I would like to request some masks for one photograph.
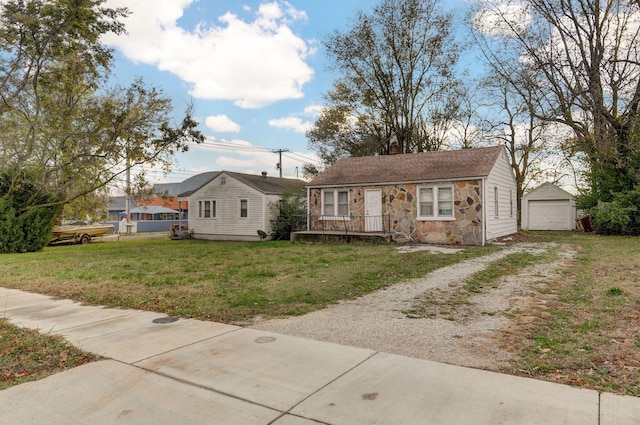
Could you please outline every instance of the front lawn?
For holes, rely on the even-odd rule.
[[[99,242],[88,245],[48,247],[37,253],[3,255],[0,265],[0,286],[15,288],[106,306],[117,306],[156,311],[177,316],[240,324],[256,315],[273,316],[303,314],[343,299],[352,298],[404,280],[422,276],[432,270],[468,258],[492,252],[496,247],[471,247],[458,254],[399,254],[393,245],[364,243],[320,244],[291,244],[287,242],[219,242],[190,240],[174,241],[162,238]]]
[[[98,242],[90,245],[48,247],[38,253],[2,255],[0,263],[0,285],[101,305],[127,307],[163,312],[172,315],[246,325],[256,314],[268,317],[303,314],[341,300],[356,297],[396,283],[423,276],[433,270],[462,260],[495,252],[500,246],[471,247],[458,254],[399,254],[391,244],[291,244],[287,242],[242,242],[172,241],[165,239],[133,239],[116,242]],[[551,279],[532,293],[528,304],[512,315],[510,327],[503,332],[502,344],[519,357],[503,372],[640,397],[640,237],[604,237],[593,234],[538,232],[527,234],[534,239],[573,245],[578,251],[577,257],[568,263],[558,279]],[[469,291],[492,288],[491,281],[530,265],[532,259],[515,257],[493,265],[469,279],[465,287]],[[18,344],[8,336],[22,331],[1,322],[3,334],[2,347]],[[53,353],[52,371],[59,369],[58,354]],[[61,350],[65,359],[70,356],[66,347]],[[2,375],[9,373],[5,365],[0,365]],[[40,370],[44,363],[37,362],[31,366]],[[73,354],[82,363],[85,357]],[[46,341],[43,350],[53,346]]]

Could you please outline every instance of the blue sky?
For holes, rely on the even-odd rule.
[[[283,156],[283,176],[296,177],[304,162],[315,162],[316,156],[308,147],[304,132],[315,119],[322,102],[322,96],[330,87],[336,76],[327,72],[327,60],[320,42],[334,29],[347,29],[357,10],[370,11],[379,0],[239,0],[107,0],[107,6],[127,6],[133,14],[124,21],[129,35],[124,37],[106,37],[105,42],[116,50],[116,61],[112,77],[114,83],[127,86],[138,76],[163,90],[173,101],[176,124],[180,121],[187,104],[192,101],[201,130],[208,139],[204,146],[192,147],[188,153],[179,155],[173,172],[166,177],[159,173],[151,173],[148,177],[153,182],[177,182],[203,171],[225,170],[259,174],[262,170],[277,176],[278,155],[270,150],[287,149]],[[464,0],[449,0],[442,3],[457,12],[463,13]]]

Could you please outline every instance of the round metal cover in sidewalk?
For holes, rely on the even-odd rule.
[[[152,323],[159,324],[173,323],[174,322],[180,319],[176,317],[170,317],[168,316],[166,317],[159,318],[152,320]]]

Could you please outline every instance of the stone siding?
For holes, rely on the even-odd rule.
[[[362,186],[349,188],[350,216],[365,216],[365,189],[381,189],[382,201],[382,215],[389,215],[391,232],[410,236],[415,240],[422,243],[463,245],[482,245],[482,225],[481,180],[450,182],[454,187],[454,220],[416,220],[417,214],[417,191],[419,184],[406,184]],[[309,195],[309,211],[313,218],[311,229],[325,228],[323,230],[337,230],[344,224],[331,220],[320,220],[322,209],[321,188],[312,188]],[[355,231],[364,231],[364,229],[349,229]]]

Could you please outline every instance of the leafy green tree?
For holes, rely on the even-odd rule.
[[[301,224],[306,223],[307,213],[306,194],[303,192],[285,192],[279,201],[270,205],[278,210],[279,214],[277,220],[272,224],[271,235],[274,240],[289,240],[291,232],[295,231]]]
[[[620,193],[613,193],[611,202],[600,202],[590,210],[596,232],[603,234],[612,234],[631,235],[636,236],[640,235],[640,186],[633,190]]]
[[[2,12],[0,19],[0,126],[4,131],[0,133],[0,169],[11,176],[19,176],[21,170],[30,170],[31,181],[41,194],[51,194],[45,206],[67,205],[67,214],[87,214],[104,196],[104,188],[123,178],[131,168],[140,164],[170,168],[172,155],[179,150],[186,150],[189,143],[202,141],[202,136],[197,130],[189,108],[181,124],[174,127],[168,124],[172,106],[160,89],[146,86],[140,78],[126,88],[108,88],[108,78],[112,61],[112,51],[101,43],[101,37],[107,33],[124,34],[124,25],[119,21],[129,13],[125,8],[104,8],[104,0],[8,0],[0,4]]]
[[[54,207],[42,207],[41,204],[56,204],[55,199],[52,195],[41,192],[37,186],[33,184],[32,174],[24,170],[14,175],[10,172],[0,173],[0,253],[33,252],[42,249],[50,240],[55,220],[61,208],[61,203]]]
[[[326,96],[327,107],[313,127],[307,134],[311,148],[317,150],[325,164],[331,164],[340,157],[389,153],[389,140],[395,134],[400,152],[416,152],[438,149],[442,144],[442,133],[434,130],[455,119],[459,104],[457,93],[458,83],[452,73],[458,58],[458,47],[451,33],[452,16],[440,11],[438,0],[382,0],[370,13],[358,12],[350,29],[344,32],[337,30],[325,40],[324,44],[334,69],[340,76]]]

